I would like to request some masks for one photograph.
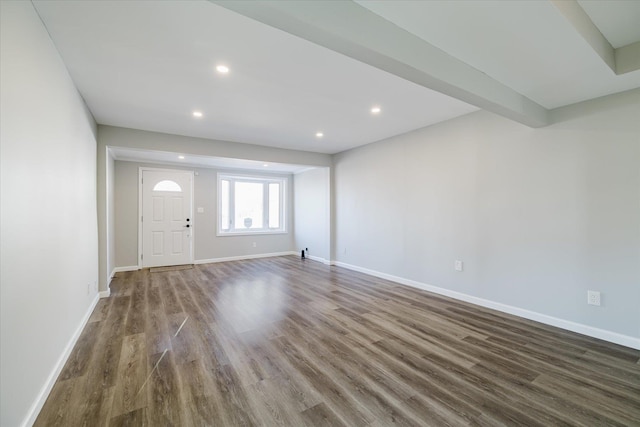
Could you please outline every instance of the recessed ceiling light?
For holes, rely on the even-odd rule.
[[[179,155],[178,158],[182,160],[182,159],[186,159],[185,158],[183,155]]]
[[[314,135],[319,138],[320,138],[324,136],[324,134],[322,132],[318,132]]]
[[[192,113],[194,117],[199,118],[203,117],[203,113],[200,111],[193,111],[193,113]]]
[[[229,72],[229,67],[228,67],[224,65],[219,65],[215,67],[217,68],[216,69],[219,73],[226,74]]]
[[[372,114],[377,114],[381,112],[381,108],[379,106],[375,106],[373,107],[372,107],[370,111],[371,111]]]
[[[268,167],[269,165],[265,163],[264,165],[263,163],[263,167]]]

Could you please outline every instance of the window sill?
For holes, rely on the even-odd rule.
[[[288,234],[288,232],[280,230],[281,231],[256,231],[248,232],[244,231],[232,232],[224,232],[222,233],[218,231],[216,234],[217,237],[221,237],[244,236],[267,235],[277,235]]]

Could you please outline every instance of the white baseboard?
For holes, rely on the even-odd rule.
[[[331,265],[334,265],[391,281],[401,284],[424,290],[506,313],[545,324],[628,347],[640,350],[640,338],[637,338],[598,328],[551,316],[509,305],[492,301],[455,291],[403,278],[357,266],[338,261],[331,261]]]
[[[105,290],[107,291],[103,291],[99,292],[99,298],[106,298],[110,296],[110,289]]]
[[[26,427],[31,426],[35,423],[36,419],[45,403],[57,379],[68,359],[74,347],[100,298],[100,293],[96,295],[82,319],[79,325],[71,337],[55,365],[53,370],[50,374],[40,392],[34,402],[29,409],[25,418],[21,424],[21,427]]]
[[[193,264],[203,264],[224,262],[231,261],[244,260],[262,258],[275,257],[282,256],[295,255],[298,253],[291,251],[284,252],[268,253],[260,254],[256,254],[226,257],[209,259],[195,260]]]
[[[110,277],[112,278],[114,277],[116,273],[121,272],[136,271],[140,269],[139,266],[135,265],[136,266],[129,266],[115,267],[112,272]]]
[[[324,258],[312,255],[306,255],[306,258],[308,258],[314,261],[320,262],[326,265],[331,265],[330,261],[329,261]]]

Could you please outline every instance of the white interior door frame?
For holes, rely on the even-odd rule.
[[[194,244],[195,222],[193,214],[194,210],[194,177],[195,175],[193,170],[146,167],[139,167],[138,180],[138,216],[137,220],[138,236],[138,254],[137,258],[138,262],[138,269],[143,269],[143,263],[142,257],[143,253],[143,230],[142,223],[143,201],[143,172],[146,171],[165,172],[174,173],[186,173],[191,175],[190,186],[189,190],[191,194],[191,199],[189,208],[191,213],[191,237],[189,245],[190,257],[190,263],[193,263],[194,257]]]

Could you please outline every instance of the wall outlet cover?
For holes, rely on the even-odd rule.
[[[587,290],[587,302],[589,305],[600,306],[601,304],[601,296],[600,292],[596,291],[593,291],[589,290],[588,292]]]
[[[455,260],[454,266],[455,270],[460,272],[463,271],[463,262],[460,260]]]

